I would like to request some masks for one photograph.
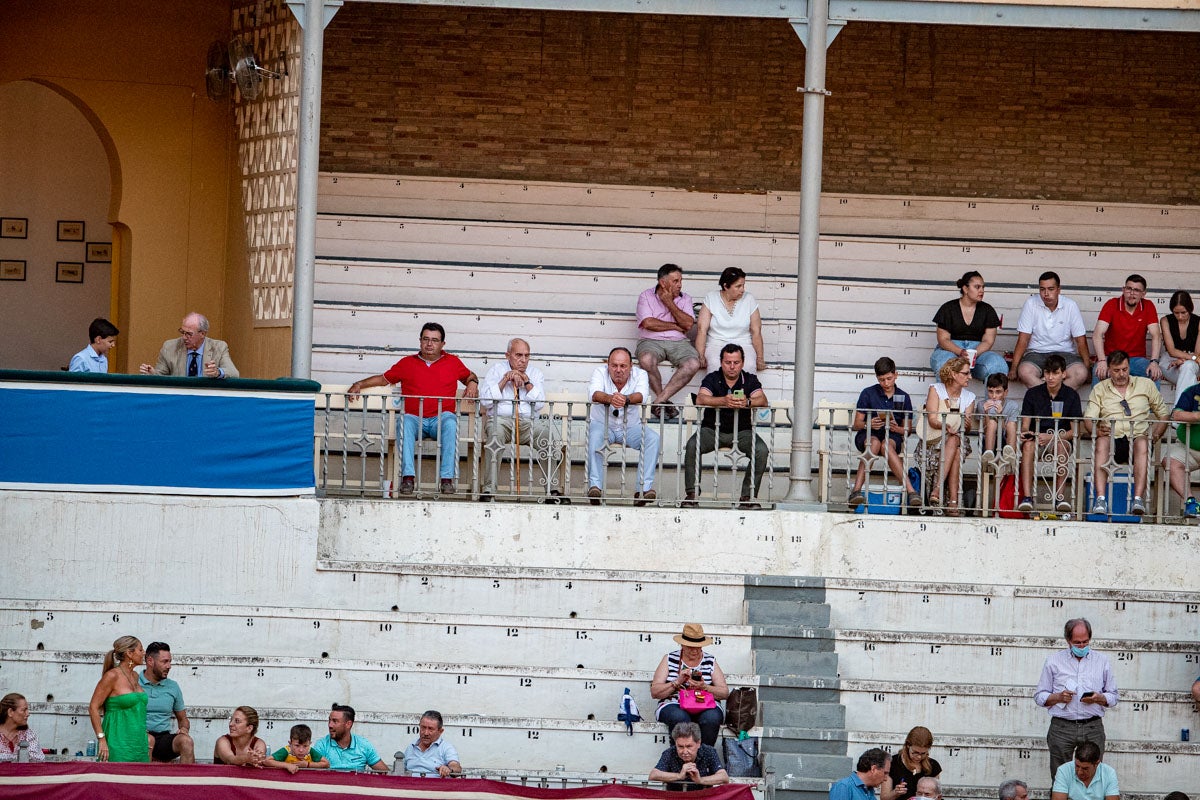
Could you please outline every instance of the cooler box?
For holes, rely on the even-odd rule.
[[[1116,472],[1110,477],[1109,486],[1111,492],[1107,495],[1108,515],[1085,514],[1085,518],[1089,521],[1098,522],[1118,522],[1137,523],[1142,521],[1141,517],[1128,513],[1133,496],[1133,490],[1134,484],[1132,475],[1125,472]],[[1090,510],[1095,498],[1092,483],[1092,472],[1085,475],[1086,510]]]
[[[880,485],[873,485],[868,487],[866,492],[867,506],[859,506],[854,513],[884,514],[889,515],[900,515],[902,506],[904,494],[903,487],[887,487]]]

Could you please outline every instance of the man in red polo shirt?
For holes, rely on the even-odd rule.
[[[1120,350],[1128,354],[1131,375],[1149,378],[1157,382],[1163,377],[1159,363],[1162,344],[1162,336],[1156,309],[1152,301],[1145,299],[1147,284],[1145,278],[1134,273],[1126,279],[1121,297],[1109,299],[1103,306],[1093,333],[1096,362],[1092,384],[1108,378],[1107,353]],[[1146,341],[1148,330],[1151,343],[1151,356],[1147,358]]]
[[[404,398],[403,431],[398,433],[401,439],[401,476],[400,495],[411,495],[415,489],[414,446],[420,429],[422,438],[438,439],[440,443],[440,489],[443,494],[453,494],[455,490],[454,480],[457,473],[457,423],[456,396],[457,384],[461,381],[465,385],[464,399],[477,398],[479,379],[457,356],[443,352],[446,331],[439,323],[424,323],[421,330],[419,353],[402,358],[384,373],[356,381],[348,389],[348,398],[353,401],[364,388],[399,384]]]

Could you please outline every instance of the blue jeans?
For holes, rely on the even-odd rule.
[[[590,421],[588,431],[589,442],[588,473],[589,486],[601,488],[603,483],[605,458],[604,449],[609,443],[620,443],[639,450],[640,456],[638,471],[638,491],[644,492],[650,490],[654,483],[660,444],[658,433],[640,424],[628,425],[624,431],[614,430],[594,421]]]
[[[693,714],[683,710],[676,702],[661,707],[657,715],[657,720],[667,726],[668,736],[675,725],[681,722],[695,722],[700,726],[703,744],[715,746],[723,719],[723,712],[719,704],[715,707]]]
[[[401,477],[415,477],[414,450],[420,425],[422,438],[439,440],[440,462],[439,476],[443,479],[454,479],[457,474],[457,414],[443,410],[438,417],[419,417],[407,414],[403,414],[403,431],[401,437]]]
[[[986,384],[988,376],[995,373],[1002,373],[1007,375],[1009,370],[1008,365],[1003,356],[993,350],[990,350],[977,354],[975,365],[972,370],[973,377]],[[930,365],[936,377],[941,368],[947,362],[956,355],[937,346],[930,357]],[[980,343],[967,340],[952,340],[954,344],[963,349],[977,349]]]

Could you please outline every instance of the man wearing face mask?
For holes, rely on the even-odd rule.
[[[1103,754],[1106,739],[1103,723],[1104,710],[1114,707],[1120,698],[1108,657],[1090,650],[1091,625],[1085,618],[1069,619],[1064,627],[1064,635],[1069,647],[1047,657],[1034,696],[1036,704],[1048,709],[1051,718],[1047,739],[1050,756],[1050,769],[1052,780],[1060,765],[1072,760],[1076,746],[1084,742],[1093,742]]]
[[[943,800],[941,785],[939,779],[934,777],[925,776],[920,778],[917,784],[916,798],[921,798],[924,800]]]

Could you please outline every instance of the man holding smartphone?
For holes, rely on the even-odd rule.
[[[1090,650],[1091,624],[1084,618],[1068,620],[1064,627],[1064,635],[1069,647],[1047,657],[1034,696],[1036,704],[1048,709],[1051,719],[1047,739],[1050,756],[1050,769],[1052,781],[1062,764],[1072,760],[1076,747],[1083,742],[1093,742],[1103,754],[1106,738],[1103,723],[1104,710],[1115,706],[1120,698],[1108,657]]]

